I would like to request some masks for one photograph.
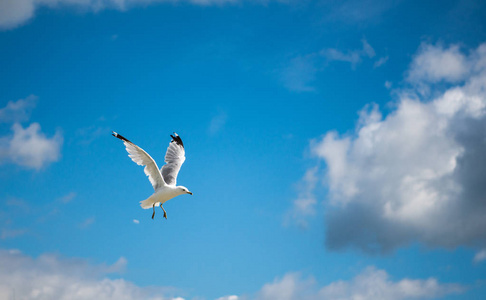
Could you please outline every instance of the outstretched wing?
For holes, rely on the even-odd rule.
[[[123,141],[130,158],[136,163],[141,166],[145,166],[144,172],[148,177],[154,189],[155,190],[167,184],[164,181],[156,163],[151,156],[142,149],[124,137],[115,132],[114,131],[112,135]]]
[[[161,168],[161,172],[164,180],[168,185],[176,185],[177,176],[181,167],[185,160],[185,152],[182,140],[175,132],[173,137],[171,134],[172,141],[170,143],[165,156],[165,160],[166,164]]]

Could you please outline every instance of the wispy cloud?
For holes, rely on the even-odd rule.
[[[346,0],[342,1],[329,1],[324,4],[328,6],[328,13],[325,17],[331,21],[339,21],[349,23],[376,22],[379,18],[398,5],[403,0],[378,1],[380,0]]]
[[[475,263],[479,263],[485,261],[486,259],[486,249],[481,249],[483,250],[478,251],[475,255],[473,259],[473,260]]]
[[[22,199],[16,198],[9,198],[3,201],[0,201],[0,239],[4,240],[7,239],[12,239],[24,235],[30,231],[23,225],[16,224],[15,217],[19,214],[24,215],[30,213],[30,207],[27,202]]]
[[[209,125],[208,130],[209,135],[215,135],[221,131],[224,127],[228,119],[228,117],[227,113],[223,111],[219,111],[211,120]]]
[[[431,247],[453,247],[464,245],[486,247],[486,201],[486,165],[477,163],[486,159],[486,43],[466,55],[453,46],[446,48],[440,46],[422,45],[411,64],[408,78],[414,81],[414,86],[423,85],[434,91],[431,98],[420,100],[418,89],[408,89],[400,93],[395,110],[384,117],[376,105],[371,105],[362,110],[354,134],[340,135],[336,132],[328,132],[311,146],[315,155],[326,163],[324,179],[329,187],[329,197],[326,203],[326,244],[329,249],[340,249],[354,247],[369,252],[385,252],[417,240]],[[460,83],[443,90],[433,85],[440,80]],[[424,58],[430,58],[424,66]]]
[[[34,95],[30,95],[24,99],[20,99],[16,101],[9,101],[6,106],[0,110],[0,123],[8,123],[23,122],[28,120],[33,109],[35,108],[38,97]]]
[[[175,4],[176,3],[189,3],[202,6],[216,5],[235,4],[243,2],[246,0],[2,0],[0,3],[0,30],[11,29],[21,25],[25,23],[34,17],[37,10],[41,8],[59,9],[63,8],[80,9],[87,11],[97,12],[108,9],[123,11],[138,6],[145,6],[150,4],[159,3]],[[268,2],[268,0],[255,1],[264,4]]]
[[[287,66],[284,67],[281,71],[281,78],[282,82],[287,89],[291,91],[300,92],[311,92],[316,89],[312,85],[315,79],[318,70],[316,66],[316,60],[317,56],[314,54],[304,56],[299,56],[291,59]]]
[[[373,66],[375,68],[377,68],[383,65],[388,61],[389,57],[390,56],[384,56],[386,57],[382,57],[376,61],[375,62]]]
[[[292,57],[285,66],[279,70],[281,81],[288,90],[298,92],[312,92],[316,90],[314,84],[319,73],[324,71],[327,64],[334,62],[340,62],[349,63],[353,71],[365,59],[373,60],[377,54],[374,49],[364,37],[361,41],[362,47],[358,49],[348,50],[341,50],[333,48],[326,48],[314,53]],[[374,66],[376,68],[386,63],[389,57],[383,57],[375,61]]]
[[[15,229],[3,228],[1,229],[0,238],[3,239],[7,239],[17,237],[25,234],[28,231],[25,229]]]
[[[0,163],[8,162],[38,170],[47,165],[58,160],[60,156],[60,151],[63,140],[60,130],[57,130],[54,136],[49,138],[42,132],[40,124],[35,122],[25,128],[20,123],[28,120],[30,116],[30,112],[34,108],[37,97],[31,95],[27,98],[16,101],[10,101],[5,108],[0,109],[0,122],[9,123],[14,123],[11,127],[12,134],[0,137]]]
[[[109,127],[102,125],[94,125],[90,126],[81,128],[76,131],[76,139],[78,144],[84,145],[88,145],[94,142],[94,141],[110,132],[111,132],[109,128]]]
[[[298,196],[293,202],[292,208],[286,213],[284,220],[284,225],[288,225],[290,223],[295,223],[304,230],[308,227],[308,218],[316,214],[316,208],[317,200],[314,194],[314,190],[316,187],[318,180],[317,173],[318,169],[319,168],[315,167],[308,170],[301,181],[297,184]]]
[[[91,226],[91,225],[95,223],[95,217],[90,217],[86,219],[79,224],[79,227],[82,229],[86,229]]]
[[[7,206],[12,207],[23,210],[24,211],[28,211],[30,208],[29,204],[24,200],[23,199],[15,198],[8,198],[5,203]]]
[[[59,199],[60,202],[65,204],[70,202],[78,195],[74,192],[71,192],[65,195],[60,198]]]
[[[0,299],[70,299],[74,300],[83,299],[124,299],[128,300],[137,299],[164,300],[177,299],[170,295],[176,292],[175,288],[165,287],[140,287],[129,281],[122,279],[111,279],[106,276],[111,273],[119,273],[124,270],[127,263],[126,259],[122,257],[112,265],[100,264],[94,265],[82,259],[72,259],[50,254],[43,254],[37,258],[33,258],[24,254],[17,250],[0,250],[0,295]]]
[[[350,50],[344,52],[336,49],[330,48],[321,50],[320,53],[323,56],[329,61],[339,61],[346,62],[350,63],[353,69],[361,62],[363,57],[373,58],[376,54],[375,55],[375,51],[367,41],[366,39],[362,39],[362,49]]]

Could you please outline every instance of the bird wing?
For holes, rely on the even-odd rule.
[[[176,185],[177,177],[181,167],[185,160],[185,152],[182,140],[175,132],[173,137],[171,134],[172,141],[170,143],[165,156],[165,160],[166,164],[161,168],[161,172],[164,180],[168,185]]]
[[[123,141],[130,158],[137,164],[145,167],[144,172],[148,177],[155,191],[156,190],[161,187],[166,185],[166,184],[160,172],[156,163],[152,157],[140,147],[134,144],[130,141],[124,137],[115,132],[114,131],[112,135]]]

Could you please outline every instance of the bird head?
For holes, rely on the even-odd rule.
[[[178,187],[182,194],[186,193],[187,194],[193,195],[193,193],[189,191],[186,187],[182,186],[180,186]]]

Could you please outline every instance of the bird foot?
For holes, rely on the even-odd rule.
[[[154,218],[155,212],[153,212],[152,217],[153,220]]]
[[[167,219],[167,215],[165,211],[164,214],[164,216],[162,216],[166,219]]]

